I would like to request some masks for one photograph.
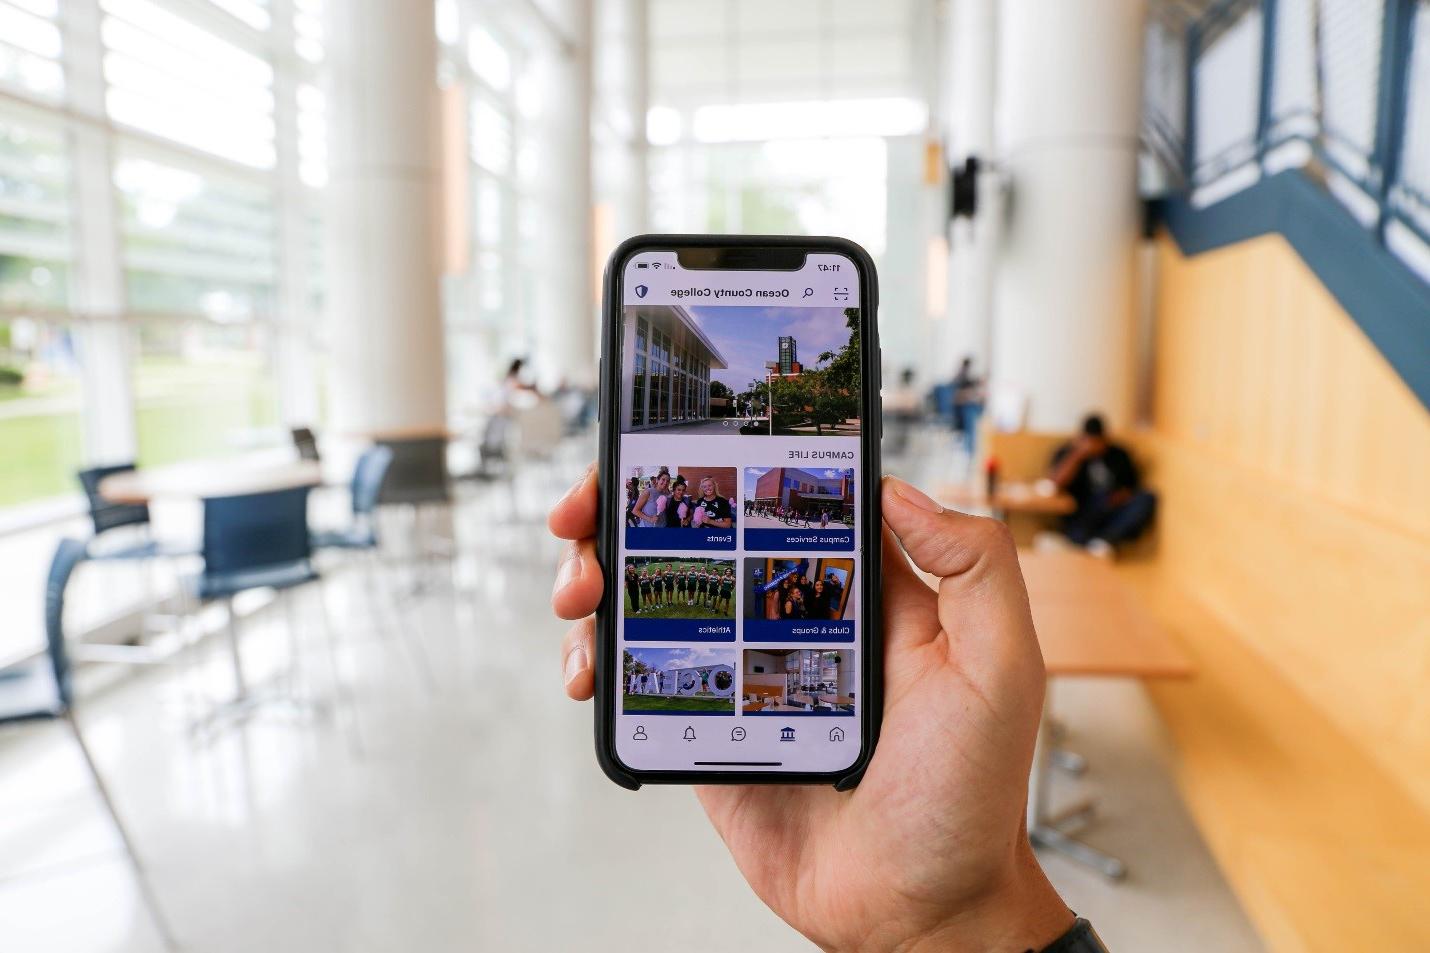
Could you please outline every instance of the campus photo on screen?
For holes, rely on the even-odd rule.
[[[743,652],[743,679],[741,710],[746,715],[778,714],[783,715],[852,715],[855,711],[857,691],[854,651],[850,648],[825,647],[813,648],[749,648]]]
[[[856,307],[813,308],[691,305],[633,305],[623,308],[621,421],[623,432],[661,431],[666,433],[791,436],[855,436],[860,431],[860,309]]]
[[[734,649],[695,646],[676,648],[626,648],[623,653],[622,684],[622,706],[625,713],[652,713],[733,715],[735,711],[736,665],[737,656]]]
[[[853,547],[855,477],[853,468],[805,467],[778,467],[749,467],[744,470],[741,515],[745,531],[745,548],[763,550],[847,550]]]
[[[632,467],[627,473],[624,488],[627,549],[734,549],[737,518],[735,499],[737,474],[736,467],[711,467],[653,464]]]

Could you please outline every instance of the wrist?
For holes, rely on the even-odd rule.
[[[990,886],[986,892],[954,911],[938,925],[924,931],[891,948],[896,953],[1037,953],[1055,942],[1074,925],[1075,915],[1065,904],[1044,875],[1029,847],[1025,846],[1007,873]]]

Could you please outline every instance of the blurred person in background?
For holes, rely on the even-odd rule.
[[[955,431],[961,434],[962,447],[970,460],[974,456],[978,422],[983,409],[984,393],[983,380],[973,372],[973,358],[965,355],[952,381],[953,423]]]
[[[912,367],[906,367],[900,374],[899,382],[885,398],[884,406],[886,419],[885,438],[888,453],[900,454],[906,451],[910,429],[919,419],[921,407],[920,398],[913,385],[916,373]]]
[[[1084,418],[1081,434],[1055,451],[1048,479],[1075,499],[1078,508],[1064,521],[1063,532],[1070,541],[1099,556],[1112,556],[1117,544],[1135,539],[1144,531],[1154,516],[1156,497],[1142,487],[1138,471],[1127,449],[1107,439],[1104,420],[1096,413]]]

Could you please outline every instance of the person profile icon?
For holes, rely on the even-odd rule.
[[[648,736],[646,733],[643,725],[637,725],[633,735],[633,740],[638,741],[644,741],[648,740]]]
[[[696,740],[696,736],[692,726],[687,726],[684,732],[683,739],[689,741]]]

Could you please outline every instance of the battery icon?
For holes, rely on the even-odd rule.
[[[637,262],[637,268],[644,269],[649,267],[648,263],[642,262]]]

